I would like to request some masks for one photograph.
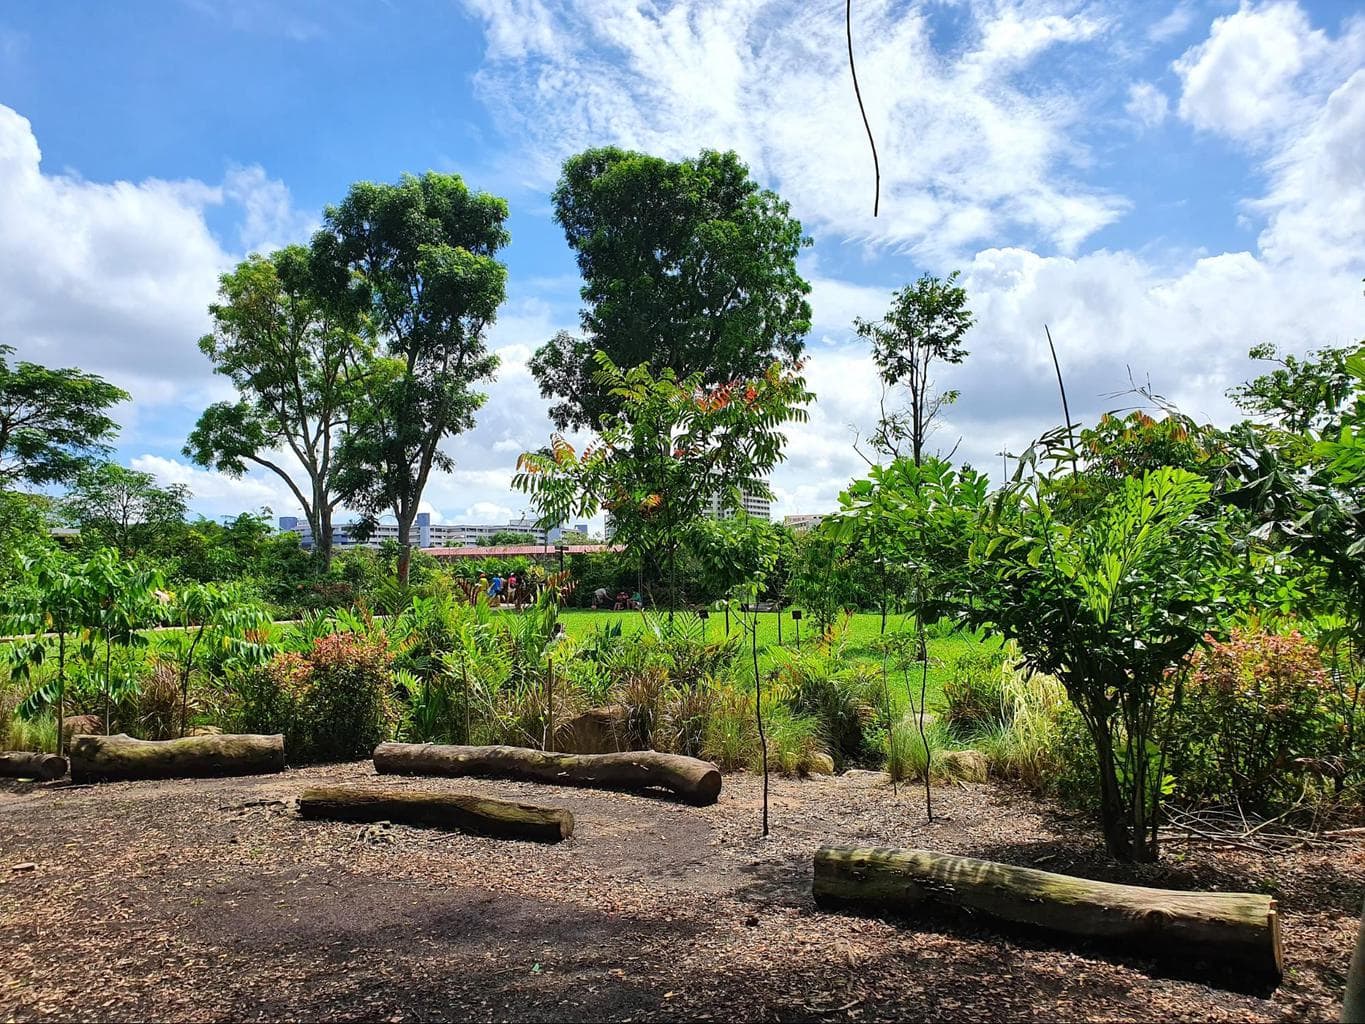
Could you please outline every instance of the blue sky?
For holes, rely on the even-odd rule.
[[[280,484],[266,475],[233,482],[190,466],[178,451],[200,408],[225,393],[194,346],[219,274],[248,251],[304,239],[351,182],[438,168],[510,200],[509,300],[490,339],[504,365],[476,431],[449,443],[458,469],[432,483],[427,500],[440,519],[498,521],[525,504],[506,486],[517,451],[542,443],[550,428],[524,359],[556,330],[577,323],[575,264],[548,214],[548,194],[564,155],[609,142],[679,157],[705,147],[737,149],[763,183],[781,191],[817,242],[802,263],[814,286],[810,373],[819,401],[809,424],[792,430],[789,461],[774,477],[779,513],[822,511],[861,466],[851,438],[871,425],[878,395],[874,371],[849,322],[884,311],[891,290],[922,273],[962,269],[978,317],[968,361],[940,381],[963,392],[935,441],[989,469],[1058,418],[1041,324],[1050,323],[1082,415],[1118,405],[1132,375],[1209,419],[1231,417],[1222,391],[1251,372],[1245,349],[1263,340],[1294,350],[1361,338],[1365,263],[1365,12],[1344,0],[1077,2],[1073,0],[854,0],[860,76],[883,163],[882,215],[871,217],[871,164],[848,80],[839,0],[579,0],[406,0],[400,3],[141,0],[115,5],[9,0],[0,10],[0,337],[30,359],[104,372],[132,391],[117,452],[121,460],[191,486],[207,515],[269,505],[278,515],[293,512]]]

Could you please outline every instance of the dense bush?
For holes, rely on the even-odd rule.
[[[236,717],[239,730],[285,734],[287,755],[292,763],[345,760],[366,756],[390,734],[389,694],[393,686],[392,658],[382,633],[370,636],[341,632],[317,638],[305,654],[279,653],[263,666],[243,671],[235,688],[239,702]]]
[[[1299,633],[1276,634],[1253,628],[1234,630],[1226,643],[1212,640],[1193,657],[1175,732],[1182,742],[1173,770],[1178,796],[1188,800],[1234,799],[1245,809],[1267,810],[1296,795],[1302,787],[1305,772],[1331,744],[1332,735],[1341,723],[1335,721],[1329,701],[1330,683],[1317,647]]]
[[[1007,673],[1005,652],[1000,647],[982,647],[960,655],[954,662],[951,675],[942,688],[946,708],[943,721],[959,736],[968,736],[996,722],[1006,725],[1010,723],[1013,708],[1005,698],[1004,686]]]

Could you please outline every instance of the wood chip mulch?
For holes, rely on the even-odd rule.
[[[303,822],[289,804],[306,785],[372,781],[373,768],[365,762],[294,770],[272,777],[90,785],[0,783],[0,1018],[19,1021],[722,1020],[806,1021],[941,1020],[1335,1020],[1365,888],[1365,845],[1273,855],[1172,845],[1161,864],[1126,869],[1107,861],[1090,825],[1007,787],[936,786],[931,825],[918,786],[893,791],[870,776],[772,781],[772,835],[758,835],[759,778],[729,775],[719,804],[701,809],[643,796],[493,781],[385,778],[383,784],[495,795],[574,811],[574,838],[555,846],[494,840],[399,826]],[[821,912],[810,897],[811,853],[826,841],[925,847],[1098,878],[1170,887],[1271,892],[1279,901],[1287,976],[1274,991],[1191,967],[1183,977],[1123,949],[1097,948],[1007,931],[974,919],[889,920]]]

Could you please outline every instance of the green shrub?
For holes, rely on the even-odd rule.
[[[981,729],[998,724],[1008,724],[1013,708],[1005,698],[1004,686],[1009,670],[1005,663],[1005,654],[1001,648],[975,648],[961,655],[954,662],[950,678],[942,685],[946,709],[943,718],[956,735],[966,737]]]
[[[382,636],[362,637],[349,634],[336,634],[317,640],[308,656],[308,683],[301,707],[301,717],[305,725],[305,756],[313,760],[344,760],[367,755],[388,735],[388,697],[393,685],[390,653]]]
[[[367,755],[389,734],[389,695],[394,684],[391,656],[382,633],[367,637],[349,633],[336,633],[315,639],[307,654],[280,653],[264,665],[237,674],[235,720],[242,731],[284,734],[290,763],[345,760]]]
[[[182,697],[178,673],[175,665],[159,660],[154,660],[148,675],[140,681],[131,699],[131,713],[134,731],[142,738],[154,740],[170,739],[182,734]],[[194,712],[196,703],[192,696],[189,711]]]
[[[1212,641],[1192,658],[1183,703],[1175,728],[1178,749],[1170,764],[1179,798],[1191,801],[1233,799],[1244,808],[1267,812],[1296,797],[1302,790],[1304,760],[1322,756],[1332,749],[1336,723],[1329,701],[1331,687],[1317,647],[1299,633],[1277,634],[1256,629],[1234,630],[1227,643]]]
[[[53,753],[57,749],[57,732],[55,716],[44,714],[28,720],[12,715],[4,720],[0,720],[0,749]]]
[[[875,728],[877,712],[869,697],[868,679],[857,664],[845,665],[841,647],[831,650],[821,643],[816,649],[802,653],[778,651],[779,661],[773,681],[773,692],[798,714],[812,718],[819,723],[820,732],[837,767],[865,762],[871,749],[869,730]]]

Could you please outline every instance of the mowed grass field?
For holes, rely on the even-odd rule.
[[[969,633],[956,633],[944,636],[929,636],[928,707],[942,707],[942,685],[951,675],[958,657],[984,646],[997,647],[1000,639]],[[796,652],[798,639],[797,625],[788,611],[781,613],[781,644],[778,640],[778,612],[758,612],[758,639],[760,671],[766,672],[778,664],[785,651]],[[574,637],[584,637],[599,629],[610,628],[619,623],[624,634],[628,635],[646,628],[640,612],[569,610],[559,614],[566,633]],[[859,613],[849,617],[845,654],[847,658],[881,662],[876,645],[881,632],[881,616],[875,613]],[[888,662],[893,700],[903,705],[906,699],[906,682],[903,668],[897,668],[893,659]],[[709,637],[722,638],[726,626],[724,613],[712,612],[704,627]],[[890,615],[887,621],[887,633],[902,632],[913,628],[913,622],[899,615]],[[817,638],[813,624],[804,620],[800,623],[799,640],[802,648],[808,648]],[[921,680],[921,666],[917,663],[910,666],[910,682],[917,699]],[[733,615],[730,622],[730,635],[749,637]]]

